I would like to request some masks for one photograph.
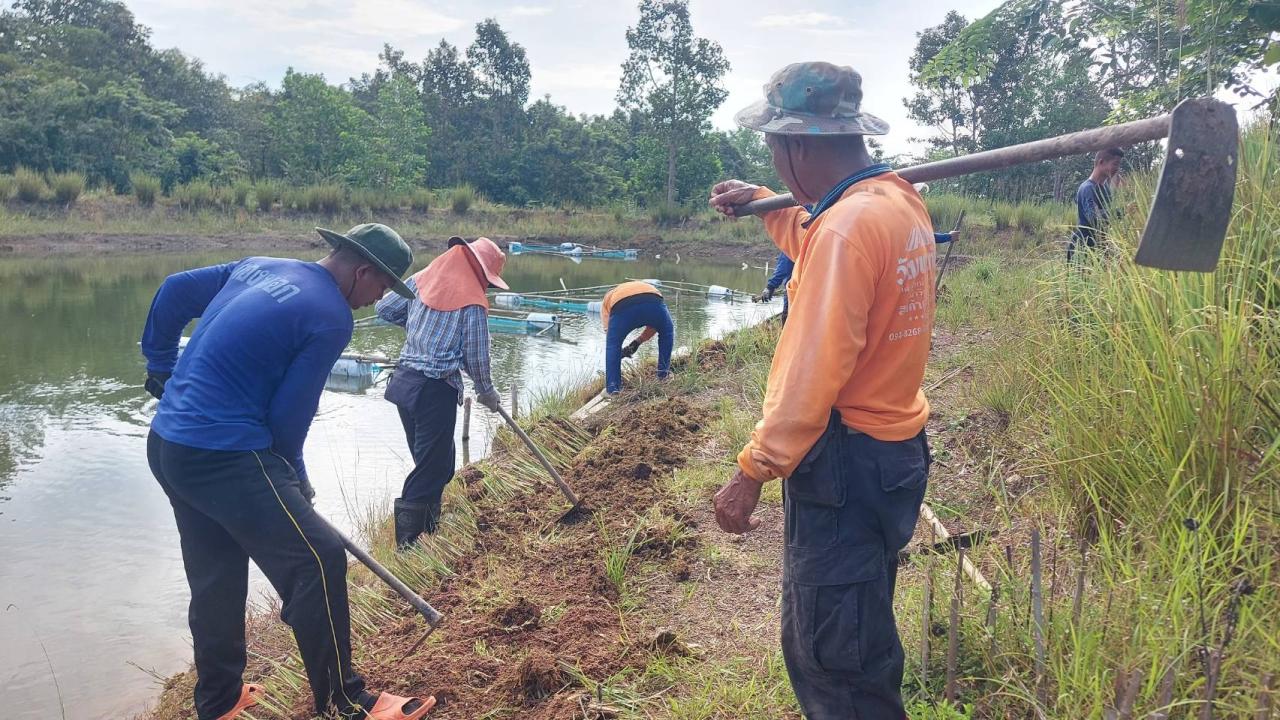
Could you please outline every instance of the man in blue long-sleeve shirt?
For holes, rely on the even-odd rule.
[[[779,287],[785,286],[789,281],[794,269],[794,261],[784,253],[780,252],[777,257],[775,271],[767,282],[765,288],[760,297],[763,302],[771,301]],[[784,323],[789,307],[788,296],[784,294],[784,305],[782,315]]]
[[[394,231],[383,225],[366,223],[343,234],[318,229],[335,250],[319,262],[260,257],[178,273],[164,280],[153,301],[140,344],[147,359],[147,390],[160,399],[148,440],[149,466],[173,505],[191,594],[189,614],[197,674],[195,703],[198,720],[229,720],[254,703],[261,687],[242,684],[246,658],[244,629],[249,558],[259,566],[283,599],[282,617],[293,629],[320,714],[334,704],[345,717],[400,717],[390,710],[403,708],[410,717],[421,717],[435,701],[371,695],[351,666],[345,554],[341,540],[309,504],[313,494],[303,460],[303,444],[329,372],[352,336],[352,309],[372,304],[389,288],[411,295],[400,279],[413,260],[409,248]],[[179,341],[184,327],[196,317],[201,321],[179,357]]]

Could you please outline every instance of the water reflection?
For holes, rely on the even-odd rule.
[[[76,718],[125,718],[156,691],[151,679],[133,665],[168,673],[183,667],[191,652],[184,617],[187,596],[171,511],[146,467],[145,436],[155,402],[142,391],[143,362],[136,345],[153,293],[164,276],[183,269],[236,259],[224,254],[0,260],[0,549],[0,609],[0,676],[11,695],[24,699],[6,709],[7,718],[44,718],[60,711],[49,665],[56,672],[66,706]],[[382,400],[383,383],[353,376],[323,395],[305,453],[320,510],[348,531],[387,506],[398,489],[408,465],[408,452],[394,407]],[[512,383],[519,384],[523,401],[603,370],[603,337],[598,316],[566,314],[559,338],[495,334],[493,360],[495,382],[505,394]],[[603,285],[634,277],[655,277],[754,290],[764,284],[761,271],[693,263],[585,261],[578,266],[561,257],[511,257],[504,275],[515,291]],[[723,332],[777,309],[682,296],[671,304],[680,346]],[[398,328],[358,329],[351,350],[396,356],[404,337]],[[470,456],[480,456],[499,420],[477,406],[472,414]]]

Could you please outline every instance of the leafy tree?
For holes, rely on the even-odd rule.
[[[357,107],[349,94],[326,83],[322,75],[301,74],[290,68],[286,74],[269,123],[285,177],[297,183],[329,182],[338,178],[354,164],[368,159],[368,131],[372,123],[367,113]]]
[[[379,89],[368,129],[365,156],[351,159],[345,174],[354,185],[362,187],[377,187],[403,192],[424,183],[427,164],[427,146],[430,135],[417,89],[407,77],[395,77],[387,82]]]
[[[476,39],[467,49],[466,54],[474,79],[475,93],[480,99],[516,107],[523,107],[528,98],[531,73],[524,48],[519,43],[512,43],[495,19],[490,18],[476,24]]]
[[[685,150],[703,140],[702,134],[711,115],[728,96],[720,82],[730,67],[719,45],[706,39],[694,37],[687,0],[640,0],[640,21],[625,32],[630,54],[623,66],[623,74],[617,97],[622,108],[639,111],[648,117],[649,145],[659,144],[665,155],[666,202],[673,204],[679,196],[677,182],[678,161]],[[651,149],[642,154],[651,160]]]
[[[926,67],[941,50],[957,38],[969,23],[964,16],[955,11],[949,11],[941,24],[916,33],[917,45],[909,61],[910,81],[920,88],[914,96],[904,101],[911,117],[921,124],[932,129],[934,134],[926,139],[933,148],[946,147],[955,156],[976,148],[979,127],[979,118],[972,85],[967,85],[950,75],[940,74],[925,81],[921,76]]]
[[[716,133],[717,152],[724,177],[738,178],[751,183],[763,185],[776,189],[782,188],[783,184],[777,175],[773,165],[771,154],[764,142],[760,133],[744,128],[740,128],[726,133]]]

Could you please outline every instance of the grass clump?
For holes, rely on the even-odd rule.
[[[43,176],[34,170],[25,167],[19,166],[14,173],[15,195],[18,200],[29,203],[40,202],[46,198],[48,191],[48,186]]]
[[[425,188],[417,188],[409,195],[409,204],[412,210],[423,213],[427,213],[433,202],[432,192]]]
[[[85,190],[86,180],[83,173],[75,172],[63,172],[50,175],[49,183],[55,200],[61,205],[68,206],[74,204]]]
[[[187,184],[176,186],[172,192],[172,196],[179,206],[186,210],[196,210],[211,207],[216,204],[217,197],[214,189],[209,182],[202,180],[195,180]]]
[[[925,199],[934,229],[941,232],[949,231],[956,223],[962,212],[967,213],[972,218],[974,202],[969,198],[959,194],[949,194],[928,195]]]
[[[1010,230],[1016,227],[1018,218],[1016,206],[1011,203],[1000,201],[992,203],[990,210],[994,225],[996,231]]]
[[[322,184],[306,187],[303,193],[303,205],[307,211],[329,214],[335,214],[343,208],[346,198],[346,191],[341,185],[333,184]]]
[[[448,202],[453,213],[459,215],[465,215],[478,200],[478,193],[475,188],[469,185],[464,185],[451,189],[448,193]]]
[[[255,204],[259,211],[268,212],[280,201],[283,193],[283,189],[279,181],[267,180],[253,184],[253,192],[255,200]]]
[[[142,207],[150,207],[154,205],[157,197],[161,192],[161,182],[159,178],[145,173],[135,171],[129,175],[130,184],[134,198]]]
[[[14,177],[9,174],[0,174],[0,202],[4,202],[8,200],[12,197],[16,184]]]
[[[650,218],[654,224],[665,227],[672,227],[684,224],[691,217],[692,212],[689,207],[676,203],[668,203],[664,202],[655,206],[650,213]]]
[[[1037,233],[1044,229],[1053,213],[1051,206],[1036,203],[1022,202],[1013,207],[1013,221],[1017,228],[1025,233],[1032,234]]]
[[[233,184],[231,188],[231,206],[241,208],[249,208],[249,198],[253,191],[253,186],[247,181],[241,180]]]

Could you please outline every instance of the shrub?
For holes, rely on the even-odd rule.
[[[153,205],[161,190],[161,180],[154,176],[140,172],[132,172],[129,177],[132,192],[139,204],[145,207],[149,207]]]
[[[969,198],[961,195],[951,194],[939,194],[925,197],[926,203],[934,229],[940,232],[946,232],[953,228],[962,211],[968,212],[972,215],[973,201]]]
[[[1051,216],[1052,210],[1049,206],[1036,203],[1024,203],[1017,204],[1014,210],[1014,217],[1017,227],[1024,232],[1034,234],[1042,231]]]
[[[478,199],[478,194],[474,187],[467,185],[463,185],[449,190],[449,204],[453,213],[460,215],[466,214]]]
[[[1013,229],[1017,223],[1016,210],[1015,206],[1010,203],[997,201],[991,205],[991,212],[994,222],[994,226],[997,231]]]
[[[334,184],[311,185],[305,189],[304,194],[305,209],[314,212],[322,212],[328,214],[333,214],[341,210],[346,199],[346,193],[342,186]]]
[[[85,178],[84,174],[72,171],[72,172],[55,173],[50,176],[49,183],[52,189],[54,197],[59,204],[70,206],[76,202],[85,189]]]
[[[411,194],[409,198],[410,207],[416,212],[427,213],[433,201],[432,193],[428,190],[424,188],[417,188]]]
[[[174,198],[183,209],[194,210],[212,206],[216,200],[215,189],[205,180],[196,180],[189,183],[175,187],[172,194]]]
[[[46,197],[48,189],[47,183],[41,174],[28,168],[19,166],[16,170],[14,175],[17,199],[23,202],[39,202]]]
[[[249,196],[254,187],[248,182],[242,180],[235,183],[231,188],[232,198],[232,205],[236,207],[247,208]]]
[[[650,215],[654,224],[666,227],[680,225],[690,218],[691,210],[686,206],[676,203],[670,203],[662,202],[653,208]]]
[[[16,182],[12,175],[4,174],[0,174],[0,202],[6,202],[13,194]]]
[[[281,209],[288,210],[305,211],[307,208],[307,193],[304,188],[290,187],[282,188],[280,201]]]
[[[273,207],[276,202],[280,201],[283,193],[283,189],[278,181],[268,180],[257,182],[253,187],[256,205],[260,211],[269,212]]]

